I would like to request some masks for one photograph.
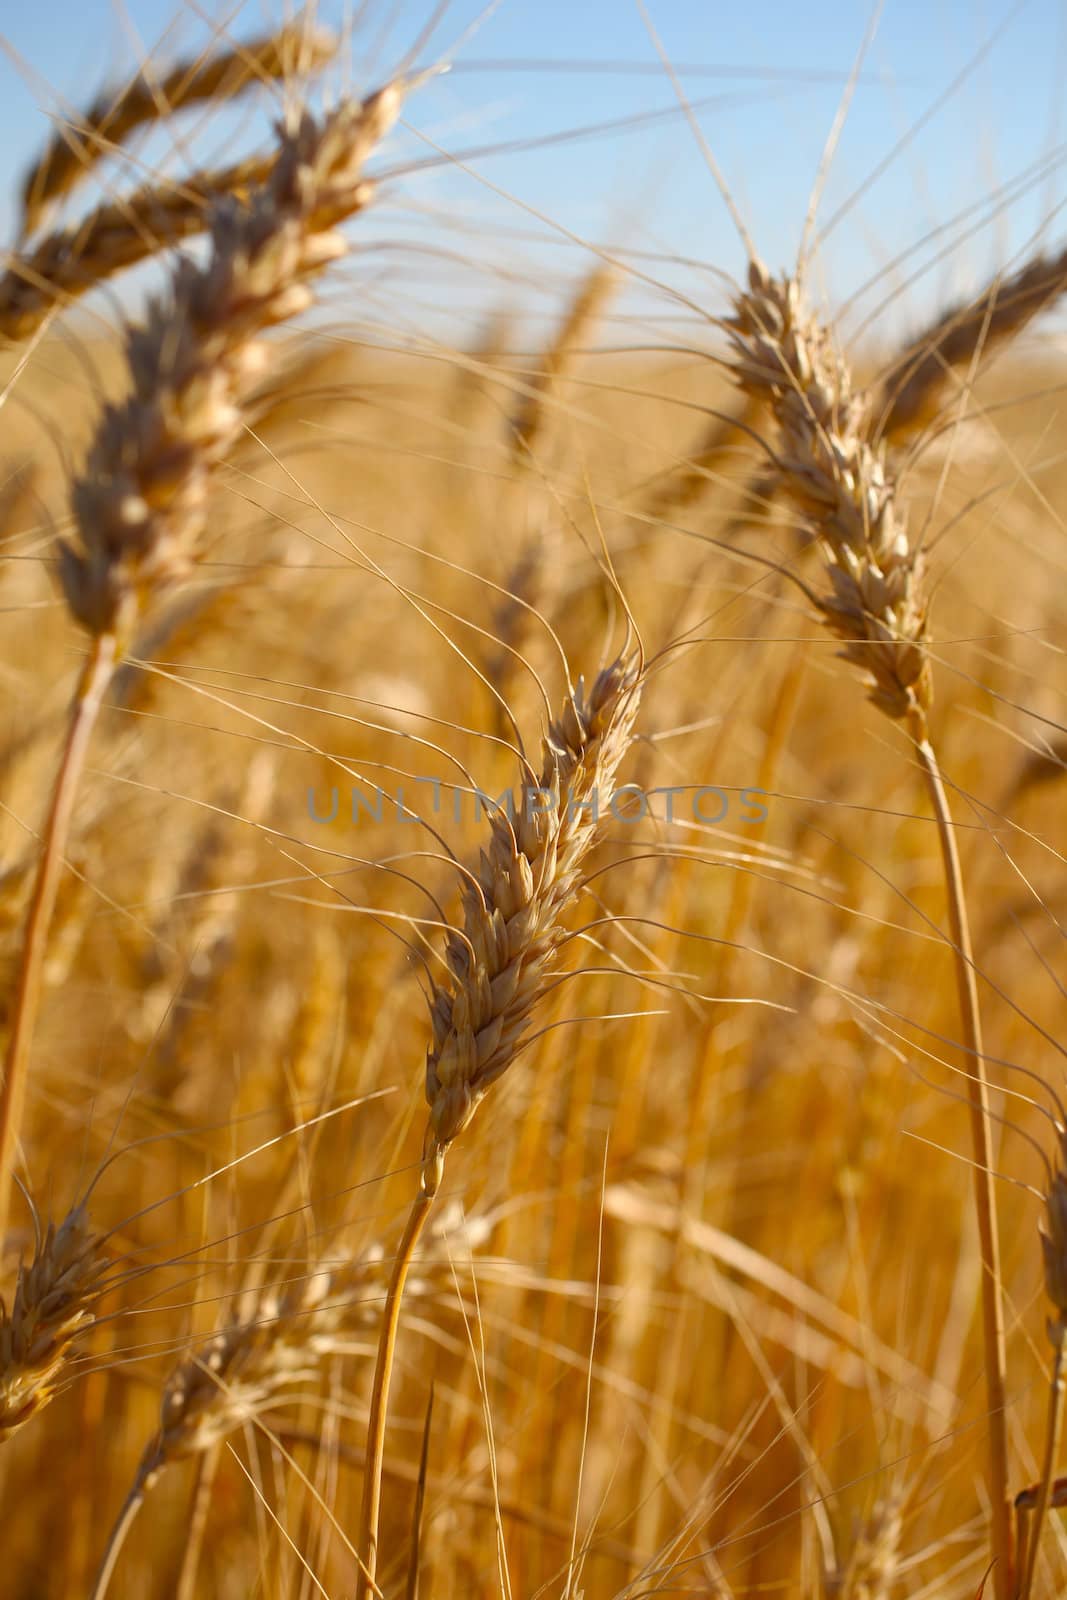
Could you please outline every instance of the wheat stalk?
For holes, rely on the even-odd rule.
[[[1000,1253],[993,1186],[991,1124],[974,963],[960,864],[946,791],[927,727],[933,686],[927,656],[927,612],[922,554],[912,546],[884,449],[871,442],[869,401],[853,392],[850,373],[829,332],[808,311],[797,279],[772,277],[758,261],[750,263],[748,291],[738,294],[727,327],[734,351],[734,378],[746,393],[763,397],[777,426],[776,471],[781,490],[822,550],[830,589],[811,596],[829,630],[844,642],[843,657],[866,674],[871,699],[888,717],[905,722],[913,741],[936,819],[945,883],[967,1080],[974,1165],[974,1193],[982,1263],[981,1296],[988,1410],[995,1592],[998,1600],[1009,1600],[1012,1569],[1012,1534],[1009,1510],[1004,1328],[1000,1289]]]
[[[11,1309],[0,1299],[0,1442],[10,1438],[52,1400],[75,1346],[94,1322],[94,1304],[104,1287],[102,1279],[106,1263],[100,1252],[100,1241],[91,1229],[84,1203],[72,1209],[58,1227],[50,1224],[28,1267],[20,1263]]]
[[[212,476],[244,428],[243,401],[267,359],[260,333],[305,311],[314,299],[308,282],[347,250],[337,224],[367,203],[370,191],[362,175],[367,156],[394,123],[403,96],[399,84],[390,84],[361,104],[347,104],[320,122],[306,112],[280,135],[279,155],[268,180],[245,208],[229,202],[215,212],[208,261],[178,263],[168,294],[152,302],[143,325],[127,328],[125,353],[132,387],[127,399],[106,409],[71,498],[78,539],[59,543],[60,577],[69,610],[92,637],[49,810],[24,944],[0,1101],[0,1240],[4,1233],[24,1096],[28,1054],[39,998],[46,941],[78,780],[98,710],[122,649],[148,607],[189,574],[207,522]]]
[[[71,192],[103,158],[139,128],[185,108],[208,101],[219,103],[239,95],[250,85],[285,78],[295,71],[310,72],[330,61],[338,42],[330,31],[298,22],[255,40],[190,60],[180,61],[162,76],[139,73],[118,91],[103,91],[76,122],[60,126],[24,179],[22,233],[24,239],[38,227],[47,206]]]
[[[518,801],[497,809],[477,870],[467,873],[462,898],[462,922],[449,933],[444,954],[447,978],[433,984],[430,1010],[432,1039],[427,1052],[425,1086],[428,1114],[420,1182],[395,1259],[383,1314],[371,1401],[358,1551],[364,1563],[356,1600],[365,1600],[375,1580],[388,1396],[403,1294],[412,1260],[440,1185],[447,1150],[471,1120],[483,1098],[514,1061],[551,978],[566,933],[562,915],[580,888],[582,865],[599,832],[599,807],[611,798],[616,774],[633,736],[642,678],[637,660],[620,659],[599,674],[587,693],[581,679],[544,738],[542,768],[536,788],[523,783]]]

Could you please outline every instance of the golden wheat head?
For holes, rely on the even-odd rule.
[[[733,346],[735,379],[747,394],[764,398],[778,429],[777,470],[782,490],[823,549],[831,589],[816,601],[827,625],[844,643],[843,657],[863,670],[870,682],[870,698],[891,718],[905,718],[913,708],[927,709],[932,691],[926,653],[926,608],[921,555],[911,548],[893,477],[867,435],[868,407],[853,393],[849,373],[828,332],[809,314],[795,278],[774,278],[759,262],[750,265],[748,291],[738,295],[727,325]]]

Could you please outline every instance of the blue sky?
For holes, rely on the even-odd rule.
[[[410,102],[408,124],[383,158],[398,178],[370,234],[383,256],[376,292],[384,321],[402,285],[412,323],[448,308],[470,325],[494,304],[546,302],[582,260],[572,235],[623,257],[700,305],[716,300],[716,270],[739,273],[744,249],[635,0],[503,0],[457,51],[455,71],[430,83]],[[906,322],[1027,252],[1039,234],[1053,244],[1062,234],[1067,117],[1059,112],[1067,58],[1067,7],[1052,0],[884,0],[820,206],[823,223],[845,207],[816,258],[821,286],[838,305],[847,301],[857,328],[892,295],[891,315]],[[794,260],[820,155],[856,54],[876,19],[873,9],[853,1],[646,0],[648,18],[677,69],[704,137],[759,251],[774,266]],[[247,38],[282,13],[266,4],[176,6],[168,0],[48,0],[15,8],[9,0],[0,28],[8,50],[0,65],[0,225],[8,236],[15,226],[10,197],[52,114],[87,101],[102,84],[129,72],[145,49],[157,59],[202,45],[214,21]],[[364,88],[395,65],[434,11],[434,0],[351,0],[359,21],[346,54],[353,81]],[[263,140],[263,104],[210,122],[192,148],[209,160]],[[455,43],[483,12],[473,0],[453,0],[444,10],[423,61]],[[634,342],[677,314],[670,300],[648,292],[634,318]],[[147,163],[181,171],[173,146],[157,140],[138,154]],[[343,24],[346,6],[323,0],[322,20]],[[441,162],[437,147],[468,157],[463,171]]]

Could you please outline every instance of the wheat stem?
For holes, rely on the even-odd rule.
[[[360,1525],[356,1548],[360,1553],[362,1564],[356,1590],[356,1600],[367,1600],[372,1592],[377,1594],[376,1576],[383,1462],[389,1392],[395,1354],[403,1293],[414,1254],[429,1216],[443,1172],[443,1153],[437,1152],[424,1163],[420,1183],[397,1251],[384,1305],[370,1404]]]
[[[1049,1334],[1054,1346],[1053,1364],[1050,1379],[1046,1446],[1036,1503],[1030,1523],[1030,1536],[1023,1580],[1017,1592],[1019,1600],[1029,1600],[1035,1575],[1040,1541],[1040,1531],[1049,1507],[1062,1430],[1064,1391],[1064,1342],[1067,1335],[1067,1326],[1061,1318],[1049,1325]]]
[[[996,1600],[1007,1600],[1011,1593],[1012,1535],[1009,1503],[1004,1324],[1001,1297],[1000,1255],[991,1154],[989,1091],[984,1059],[976,978],[961,867],[947,795],[936,754],[928,736],[925,714],[916,706],[908,720],[936,820],[944,874],[963,1040],[967,1061],[967,1081],[973,1152],[974,1196],[982,1264],[981,1298],[988,1421],[992,1539],[995,1564],[993,1575]]]
[[[47,940],[79,781],[91,735],[116,663],[116,640],[108,633],[94,636],[78,687],[43,835],[41,854],[31,902],[15,990],[12,1023],[0,1096],[0,1249],[7,1230],[11,1188],[24,1105],[28,1062],[40,997]]]
[[[217,1444],[197,1459],[192,1507],[177,1585],[175,1600],[194,1600],[198,1574],[213,1490],[221,1453],[221,1446]]]
[[[90,1595],[89,1600],[104,1600],[128,1533],[145,1500],[148,1487],[147,1478],[139,1475],[131,1488],[120,1514],[114,1525]]]

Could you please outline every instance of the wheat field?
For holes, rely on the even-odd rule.
[[[1067,1312],[1067,1140],[1064,1077],[1065,468],[1056,316],[1067,273],[1052,231],[953,303],[934,295],[913,327],[888,311],[847,335],[806,238],[786,271],[760,260],[759,222],[721,181],[746,243],[741,275],[709,261],[683,289],[637,249],[575,239],[529,312],[538,265],[487,284],[477,208],[450,219],[453,256],[404,274],[404,228],[450,143],[419,103],[474,46],[464,34],[360,52],[385,6],[332,31],[322,19],[219,20],[212,40],[159,53],[34,130],[33,167],[4,173],[16,222],[0,278],[0,534],[3,544],[0,860],[0,1437],[4,1600],[292,1600],[487,1595],[625,1600],[676,1594],[840,1600],[1039,1600],[1067,1587],[1061,1416]]]

